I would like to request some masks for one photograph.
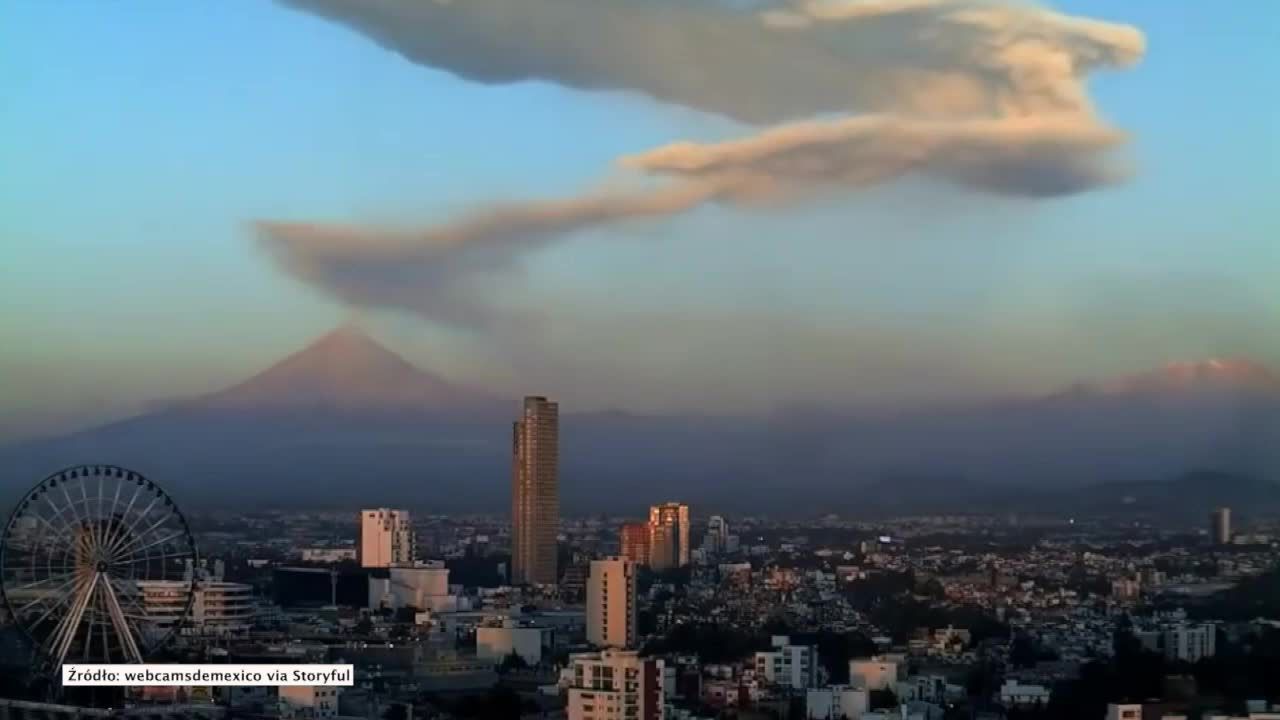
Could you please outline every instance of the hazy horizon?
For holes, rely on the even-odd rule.
[[[732,411],[714,411],[661,407],[628,408],[615,405],[565,406],[566,414],[588,415],[605,413],[762,419],[811,418],[831,414],[868,418],[891,417],[895,414],[970,411],[1041,402],[1080,391],[1129,393],[1141,391],[1141,383],[1168,382],[1172,391],[1179,391],[1180,367],[1207,373],[1222,368],[1223,377],[1209,380],[1223,385],[1219,389],[1244,392],[1258,377],[1237,377],[1242,372],[1262,374],[1263,390],[1280,392],[1280,374],[1247,358],[1208,358],[1197,361],[1173,361],[1154,368],[1135,368],[1133,372],[1102,378],[1080,378],[1071,383],[1002,394],[926,398],[907,403],[898,400],[836,403],[818,401]],[[523,395],[540,394],[536,389],[512,390],[504,395],[502,389],[467,387],[406,357],[378,339],[361,323],[349,319],[303,346],[246,376],[202,392],[162,398],[107,416],[82,415],[77,424],[56,426],[0,438],[0,445],[58,436],[174,409],[203,406],[207,399],[238,392],[237,409],[267,411],[283,402],[306,407],[307,400],[253,395],[262,376],[285,368],[292,359],[317,352],[318,345],[342,332],[365,338],[389,359],[405,361],[424,378],[461,392],[476,394],[486,410],[500,412],[504,402],[514,414]],[[334,370],[323,380],[330,381],[326,389],[340,397],[347,395],[373,409],[379,400],[362,398],[344,385],[342,371]],[[449,405],[428,397],[416,406],[399,402],[390,407],[405,409],[416,407],[425,413],[449,409]],[[354,368],[356,384],[368,381],[389,382],[391,378],[379,378],[382,367],[369,367],[369,377],[360,377],[362,368]],[[1185,378],[1187,391],[1194,392],[1194,378]],[[317,395],[313,400],[323,408],[329,400]]]

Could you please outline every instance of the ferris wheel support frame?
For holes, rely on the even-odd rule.
[[[22,497],[6,522],[0,541],[0,599],[20,628],[56,670],[77,646],[78,636],[85,659],[90,660],[97,630],[103,661],[144,662],[147,653],[159,648],[176,634],[194,606],[199,553],[185,516],[164,490],[141,474],[113,465],[77,465],[48,475]],[[176,588],[186,596],[176,616],[163,616],[167,626],[160,626],[147,612],[141,584],[151,580],[174,580],[166,576],[182,561],[182,583]],[[30,520],[22,526],[23,546],[30,564],[10,566],[14,556],[22,554],[14,541],[20,519]],[[16,595],[26,592],[36,596],[22,605]],[[135,485],[120,513],[127,484]],[[42,640],[40,629],[48,622],[55,623]],[[144,646],[144,630],[155,634]],[[79,484],[79,494],[68,491],[70,484]],[[96,482],[97,492],[91,497],[90,484]],[[105,487],[108,481],[115,486],[112,494]]]

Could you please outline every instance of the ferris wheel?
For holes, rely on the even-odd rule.
[[[196,546],[185,518],[169,496],[152,481],[135,472],[114,466],[95,465],[66,468],[45,478],[21,499],[0,536],[0,590],[8,613],[55,669],[66,661],[113,663],[141,663],[176,631],[189,612],[195,595]]]

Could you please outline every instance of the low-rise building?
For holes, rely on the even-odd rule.
[[[199,581],[192,590],[190,581],[166,580],[137,582],[141,604],[149,619],[162,628],[169,628],[181,620],[184,633],[222,635],[247,631],[252,627],[257,607],[253,597],[253,587],[246,584],[217,581]],[[190,614],[186,612],[190,600]]]
[[[806,717],[810,720],[855,720],[862,717],[869,710],[869,692],[864,688],[856,688],[845,684],[821,688],[808,689],[806,698]]]
[[[1216,654],[1216,640],[1217,628],[1214,624],[1187,625],[1179,623],[1152,630],[1136,632],[1135,635],[1147,650],[1163,654],[1166,660],[1194,663],[1203,658],[1212,657]]]
[[[963,697],[965,693],[965,687],[948,683],[946,678],[941,675],[914,675],[896,684],[895,694],[900,702],[925,702],[941,705],[953,699],[958,699]]]
[[[324,718],[333,718],[339,716],[339,687],[331,686],[280,686],[278,690],[279,710],[280,717],[285,719],[312,720]]]
[[[554,634],[551,628],[537,625],[521,624],[511,619],[504,619],[500,625],[492,626],[481,626],[476,628],[476,659],[489,660],[499,663],[512,654],[519,656],[525,663],[531,666],[540,664],[542,658],[543,650],[552,647]]]
[[[354,547],[346,548],[302,548],[299,552],[300,559],[304,562],[312,562],[326,564],[331,564],[357,560],[357,553]]]
[[[898,663],[874,657],[869,659],[857,659],[849,661],[849,672],[851,681],[870,690],[890,690],[895,688],[898,680]]]
[[[1051,690],[1043,685],[1031,684],[1023,684],[1015,679],[1007,679],[1000,689],[999,695],[1000,701],[1003,705],[1012,707],[1041,706],[1047,706],[1051,696]]]
[[[369,607],[397,609],[409,607],[431,612],[448,612],[468,609],[461,597],[451,592],[449,584],[449,570],[441,563],[421,563],[413,565],[395,566],[388,569],[386,577],[369,577]]]
[[[788,636],[778,635],[772,638],[773,650],[755,653],[754,664],[757,675],[763,682],[796,690],[817,687],[819,683],[819,670],[817,650],[816,646],[792,645]]]

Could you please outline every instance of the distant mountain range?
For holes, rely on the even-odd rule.
[[[1121,514],[1135,518],[1169,520],[1202,524],[1211,509],[1224,506],[1233,508],[1237,518],[1271,517],[1280,512],[1280,487],[1274,482],[1253,476],[1227,472],[1196,470],[1157,480],[1099,482],[1078,487],[1007,485],[979,482],[953,483],[939,477],[892,477],[868,487],[869,503],[866,509],[880,515],[947,513],[974,510],[998,514],[1058,515],[1083,517]]]
[[[1280,396],[1280,378],[1265,366],[1243,357],[1192,362],[1172,362],[1160,368],[1099,383],[1081,383],[1051,398],[1114,396],[1125,397],[1143,396],[1147,397],[1225,394],[1231,396]]]
[[[569,511],[641,512],[648,502],[671,497],[732,512],[768,509],[801,513],[954,509],[1044,503],[1044,492],[1097,487],[1106,483],[1162,483],[1192,468],[1212,468],[1267,482],[1280,471],[1280,380],[1262,365],[1238,359],[1182,363],[1117,380],[1082,385],[1039,399],[968,408],[890,414],[793,411],[760,418],[581,413],[562,407],[562,505]],[[174,403],[148,414],[74,434],[0,448],[1,494],[17,495],[53,469],[80,462],[108,462],[135,467],[171,488],[183,503],[228,506],[402,504],[426,510],[504,510],[509,500],[510,426],[519,402],[458,385],[413,366],[356,329],[341,327],[248,380],[223,391]],[[1247,494],[1275,487],[1244,482]]]

